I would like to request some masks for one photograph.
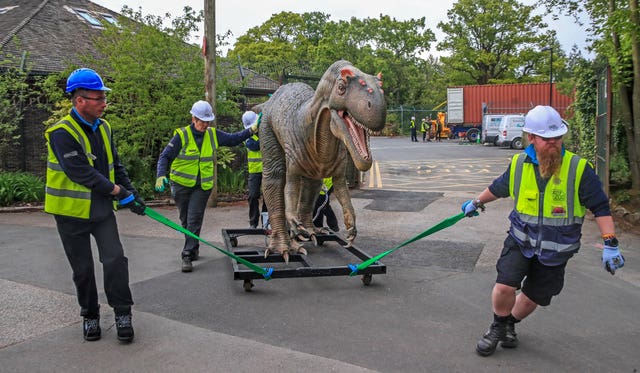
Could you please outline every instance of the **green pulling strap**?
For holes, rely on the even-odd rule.
[[[262,275],[266,281],[270,279],[273,272],[273,268],[262,268],[242,258],[237,256],[230,252],[222,249],[210,243],[167,218],[149,207],[145,207],[145,214],[151,218],[175,230],[183,233],[193,238],[198,240],[207,245],[212,247],[222,253],[243,264],[252,270]]]
[[[352,264],[348,265],[351,270],[350,276],[355,276],[359,270],[363,270],[372,264],[391,253],[409,244],[448,227],[452,226],[465,217],[464,211],[459,214],[449,217],[432,227],[393,248],[367,260],[358,265]]]

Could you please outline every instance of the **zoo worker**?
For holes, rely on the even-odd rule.
[[[197,101],[191,108],[192,121],[190,125],[185,127],[176,129],[173,137],[160,155],[157,166],[157,177],[155,187],[155,191],[162,192],[169,183],[167,176],[170,174],[171,193],[178,209],[182,226],[195,235],[200,235],[201,228],[208,199],[214,183],[214,153],[219,146],[233,146],[238,145],[258,131],[257,122],[242,131],[231,134],[208,126],[215,118],[211,105],[205,101]],[[197,260],[199,255],[199,241],[185,234],[185,242],[181,253],[182,263],[181,272],[191,272],[193,268],[192,261]]]
[[[421,126],[420,130],[422,133],[422,141],[425,142],[427,141],[428,132],[426,118],[423,118],[421,122]]]
[[[602,256],[603,268],[612,274],[624,265],[624,259],[619,250],[608,199],[594,170],[587,161],[564,149],[561,138],[567,131],[567,127],[556,110],[549,106],[537,106],[526,114],[524,128],[530,144],[522,153],[514,156],[507,171],[499,177],[474,200],[466,201],[461,208],[468,217],[478,215],[477,208],[498,198],[511,197],[514,201],[514,207],[509,216],[510,226],[501,255],[497,262],[497,279],[492,292],[493,320],[488,330],[477,343],[476,350],[481,356],[488,356],[495,352],[498,342],[504,348],[515,348],[519,344],[514,325],[529,315],[539,306],[548,306],[553,296],[558,295],[563,288],[565,269],[568,260],[579,250],[582,225],[587,208],[593,213],[604,244]]]
[[[410,126],[409,126],[411,134],[411,141],[414,142],[418,142],[417,137],[417,132],[415,124],[415,117],[411,117]]]
[[[114,212],[114,198],[121,207],[126,207],[137,214],[144,215],[145,204],[132,185],[125,168],[120,162],[112,137],[110,124],[101,118],[107,105],[105,93],[109,90],[95,71],[87,68],[82,68],[72,72],[66,81],[66,93],[71,95],[72,108],[70,114],[45,130],[48,152],[45,203],[45,212],[53,214],[65,253],[71,266],[83,323],[83,338],[89,342],[101,339],[99,304],[90,236],[94,237],[103,268],[104,289],[108,304],[114,309],[118,341],[129,342],[134,338],[131,311],[133,301],[129,285],[128,260],[124,253],[120,240]]]
[[[333,190],[333,184],[332,177],[323,178],[323,185],[318,197],[316,200],[313,212],[313,222],[315,227],[321,228],[325,225],[323,223],[325,216],[328,227],[334,232],[339,232],[338,220],[330,204],[330,195]]]
[[[263,164],[259,138],[257,132],[244,142],[247,148],[248,176],[248,192],[249,214],[249,220],[250,228],[257,228],[260,218],[260,206],[259,201],[261,193],[262,177],[262,172]],[[246,111],[241,118],[245,129],[249,128],[258,121],[258,117],[256,113],[252,111]],[[267,209],[263,198],[262,207],[262,212],[266,212]]]

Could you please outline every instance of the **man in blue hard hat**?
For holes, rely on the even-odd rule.
[[[171,187],[171,192],[177,206],[182,226],[192,233],[199,236],[202,225],[207,202],[214,184],[214,153],[219,146],[233,146],[238,145],[258,131],[258,126],[257,122],[242,131],[234,133],[229,133],[210,127],[215,118],[211,105],[205,101],[198,101],[191,107],[191,125],[176,129],[173,137],[160,155],[157,165],[157,177],[155,187],[155,191],[162,192],[169,183]],[[191,272],[193,268],[192,261],[197,260],[199,255],[199,241],[185,234],[185,242],[181,252],[182,264],[181,268],[182,272]],[[166,176],[170,175],[170,183]]]
[[[72,72],[67,80],[66,91],[70,96],[73,106],[71,113],[45,130],[48,152],[45,203],[45,212],[53,214],[65,252],[71,266],[83,323],[83,338],[88,341],[101,339],[100,314],[90,237],[94,236],[103,268],[105,293],[108,303],[114,310],[118,341],[131,342],[134,337],[131,315],[132,297],[129,285],[128,260],[124,253],[113,211],[116,206],[127,207],[136,214],[144,215],[145,204],[132,185],[125,168],[120,162],[112,137],[110,124],[101,118],[107,106],[105,93],[109,90],[95,71],[87,68],[82,68]]]
[[[579,251],[582,226],[587,208],[593,213],[603,241],[602,268],[613,274],[626,263],[619,249],[608,199],[595,172],[586,160],[566,150],[561,141],[568,129],[558,112],[550,106],[537,106],[526,114],[523,130],[530,144],[523,152],[514,156],[508,169],[475,199],[464,202],[461,210],[468,216],[477,216],[477,208],[498,198],[511,197],[514,201],[514,207],[509,216],[511,225],[496,267],[498,274],[492,293],[493,320],[488,330],[477,342],[476,350],[482,357],[495,353],[498,344],[504,348],[514,348],[519,345],[514,325],[527,317],[539,306],[548,306],[553,298],[561,292],[564,284],[565,268],[569,259]]]

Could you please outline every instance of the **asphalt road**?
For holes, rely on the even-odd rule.
[[[495,277],[494,265],[508,226],[509,200],[493,201],[482,216],[465,220],[389,255],[383,261],[388,273],[376,275],[368,287],[358,277],[342,276],[256,280],[252,292],[244,292],[241,281],[235,281],[230,259],[212,248],[204,247],[192,273],[180,273],[181,235],[148,218],[123,211],[117,213],[122,240],[129,260],[130,278],[134,299],[135,342],[127,346],[116,342],[112,312],[101,291],[103,339],[96,342],[83,342],[71,274],[51,217],[41,212],[0,213],[0,370],[4,372],[84,372],[90,370],[109,372],[254,372],[258,370],[284,372],[525,372],[636,372],[640,367],[640,324],[637,319],[640,302],[640,236],[619,231],[620,243],[628,264],[613,277],[603,270],[600,261],[599,236],[592,217],[586,218],[580,253],[569,262],[563,294],[516,326],[521,345],[515,350],[500,349],[491,357],[483,358],[474,353],[475,344],[491,321],[490,293]],[[459,205],[483,188],[456,167],[458,174],[436,191],[428,188],[440,178],[426,182],[415,170],[410,176],[419,187],[368,188],[352,193],[358,221],[358,247],[372,255],[380,253],[459,212]],[[426,164],[452,159],[497,162],[490,172],[500,174],[511,151],[472,145],[411,143],[406,139],[373,139],[374,155],[379,159],[383,182],[392,185],[388,166],[407,158],[407,162],[426,160]],[[221,229],[248,227],[248,207],[243,203],[207,209],[202,237],[222,247]],[[310,260],[341,266],[358,260],[333,243],[318,247],[308,246]],[[239,237],[239,248],[264,248],[263,237]],[[176,222],[178,213],[173,206],[154,208]],[[102,286],[100,265],[96,260],[99,290]],[[450,186],[457,180],[460,188]]]

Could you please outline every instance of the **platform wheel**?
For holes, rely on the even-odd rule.
[[[232,247],[236,247],[238,246],[238,242],[237,237],[230,237],[230,242]]]
[[[246,279],[243,284],[243,288],[245,291],[246,292],[251,292],[252,287],[254,286],[252,280]]]
[[[372,274],[364,274],[361,279],[363,283],[363,284],[367,286],[371,284],[372,280]]]

